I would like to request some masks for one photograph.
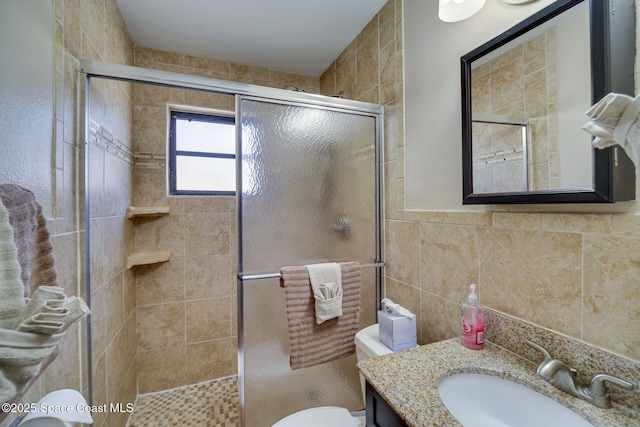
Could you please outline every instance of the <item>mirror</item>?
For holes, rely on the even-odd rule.
[[[550,203],[611,202],[635,199],[635,168],[622,149],[597,150],[592,148],[590,135],[580,128],[587,120],[585,113],[591,106],[609,92],[633,94],[634,24],[634,6],[632,0],[619,0],[614,5],[596,0],[559,0],[497,37],[462,57],[463,204],[500,203]]]

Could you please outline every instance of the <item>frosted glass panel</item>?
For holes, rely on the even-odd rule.
[[[376,259],[375,134],[375,118],[337,111],[243,99],[240,106],[241,126],[242,220],[241,260],[243,275],[278,272],[281,267],[331,261],[356,261],[369,265]],[[245,426],[269,426],[290,413],[315,406],[334,405],[360,411],[363,407],[355,355],[338,361],[294,371],[289,368],[289,343],[287,334],[283,292],[277,279],[244,281]],[[375,269],[363,269],[361,327],[375,323]]]

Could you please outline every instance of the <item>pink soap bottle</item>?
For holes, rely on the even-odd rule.
[[[462,316],[461,341],[462,345],[470,349],[479,350],[484,348],[484,307],[479,303],[475,284],[470,285],[471,292],[469,295],[468,300],[462,304]]]

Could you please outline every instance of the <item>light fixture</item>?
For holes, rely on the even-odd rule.
[[[441,20],[445,22],[457,22],[469,18],[480,10],[485,5],[485,0],[439,0],[439,11],[438,15]]]

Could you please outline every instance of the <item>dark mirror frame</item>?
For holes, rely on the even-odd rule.
[[[591,81],[592,105],[611,92],[624,93],[634,96],[635,20],[635,10],[632,0],[617,0],[611,6],[609,0],[558,0],[490,41],[461,57],[462,99],[462,156],[463,178],[463,204],[570,203],[607,203],[635,199],[635,167],[624,151],[617,146],[602,150],[593,148],[593,189],[579,189],[473,194],[472,145],[471,67],[473,62],[577,5],[585,1],[589,3],[590,17]]]

